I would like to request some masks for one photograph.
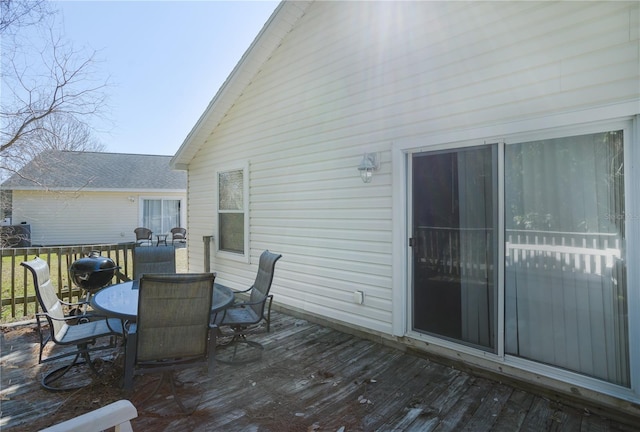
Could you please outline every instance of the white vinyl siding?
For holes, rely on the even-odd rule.
[[[24,221],[31,225],[32,245],[50,245],[95,244],[129,242],[135,241],[134,229],[139,225],[139,194],[132,192],[71,192],[13,191],[13,223],[18,224]],[[160,194],[157,198],[172,198],[185,200],[185,193],[167,193]],[[153,194],[145,192],[144,197],[152,197]]]
[[[406,305],[393,305],[393,292],[405,287],[393,285],[393,195],[390,151],[395,141],[459,133],[474,128],[502,129],[506,125],[638,100],[638,2],[316,2],[311,5],[205,140],[189,164],[189,225],[194,236],[212,235],[216,211],[212,193],[216,170],[246,159],[250,164],[249,194],[251,266],[217,257],[211,263],[218,280],[238,289],[251,285],[260,252],[267,248],[284,255],[277,268],[273,289],[277,302],[332,319],[391,335],[393,316]],[[382,164],[370,184],[363,184],[356,169],[364,152],[380,152]],[[190,265],[200,266],[203,259],[201,247],[190,249]],[[366,293],[363,306],[352,302],[355,289]]]

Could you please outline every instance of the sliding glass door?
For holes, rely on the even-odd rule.
[[[168,233],[172,228],[181,226],[180,215],[180,210],[181,204],[180,200],[170,199],[144,199],[142,207],[143,217],[143,226],[149,228],[154,234]]]
[[[413,176],[413,328],[418,331],[432,334],[494,351],[496,346],[496,292],[497,250],[495,237],[497,218],[496,192],[497,188],[496,145],[467,149],[414,155],[412,168]]]
[[[626,273],[624,130],[610,131],[535,141],[518,142],[413,154],[411,198],[412,293],[411,316],[412,330],[496,353],[515,356],[575,372],[627,387],[631,385]],[[496,306],[504,303],[504,353],[497,342],[498,315]],[[503,222],[498,223],[498,208],[504,209]],[[504,254],[504,261],[498,262],[499,252]]]
[[[506,353],[564,368],[628,387],[630,382],[629,368],[626,271],[624,265],[625,259],[623,131],[613,131],[594,134],[507,145],[505,149],[505,225]]]

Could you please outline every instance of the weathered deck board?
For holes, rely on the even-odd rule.
[[[509,432],[515,429],[521,429],[520,428],[524,421],[526,415],[529,410],[534,399],[533,395],[520,390],[513,390],[510,395],[498,417],[494,425],[493,430],[497,432]]]
[[[467,432],[471,432],[479,430],[491,430],[498,418],[499,414],[511,395],[511,390],[504,386],[495,383],[490,386],[488,391],[481,395],[481,401],[476,410],[471,415],[470,419],[461,430]],[[481,388],[481,383],[477,383],[477,387]]]
[[[345,431],[555,431],[633,431],[634,427],[598,417],[482,377],[477,377],[442,364],[325,327],[279,313],[274,313],[271,333],[250,336],[265,346],[262,360],[242,366],[219,364],[211,377],[198,368],[185,371],[178,376],[185,385],[179,390],[187,403],[200,400],[197,411],[189,417],[181,415],[165,389],[143,406],[138,406],[140,416],[132,422],[134,430],[147,431],[336,431],[343,427]],[[32,327],[2,329],[2,416],[0,426],[1,431],[33,431],[128,396],[135,404],[149,391],[145,385],[153,381],[151,376],[137,378],[133,394],[127,395],[116,385],[117,376],[111,382],[94,384],[80,392],[52,393],[42,390],[37,382],[39,374],[53,366],[37,364],[37,337]]]

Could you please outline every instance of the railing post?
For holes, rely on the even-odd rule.
[[[204,271],[205,273],[209,273],[211,269],[211,260],[210,262],[211,254],[211,244],[213,240],[214,236],[203,236],[204,248]]]

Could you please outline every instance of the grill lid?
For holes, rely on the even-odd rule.
[[[111,258],[101,256],[99,252],[94,251],[88,256],[74,261],[69,268],[69,277],[76,286],[89,291],[97,290],[109,284],[115,273],[119,268]]]

